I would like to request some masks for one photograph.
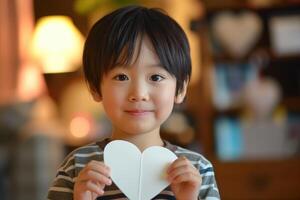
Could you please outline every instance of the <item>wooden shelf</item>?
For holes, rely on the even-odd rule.
[[[300,158],[296,159],[274,160],[239,161],[229,162],[213,161],[217,180],[219,187],[222,199],[261,199],[300,199],[300,193],[299,189],[300,181]]]
[[[268,6],[262,7],[256,7],[254,6],[243,2],[239,3],[232,4],[224,3],[220,3],[218,2],[217,4],[209,6],[207,6],[207,11],[208,15],[211,14],[218,13],[218,12],[231,10],[232,11],[236,11],[238,12],[242,10],[250,10],[259,13],[266,13],[282,11],[290,12],[297,11],[300,9],[300,3],[279,3]]]
[[[289,97],[291,98],[286,98],[282,100],[282,105],[283,105],[291,111],[296,111],[300,112],[300,97]]]
[[[199,143],[201,143],[204,155],[212,162],[214,167],[218,185],[222,199],[236,200],[245,199],[300,199],[300,157],[272,160],[247,160],[225,161],[219,160],[216,153],[214,133],[214,122],[217,116],[235,116],[239,114],[241,110],[240,108],[219,112],[214,109],[212,101],[212,88],[211,71],[217,62],[226,63],[240,63],[247,62],[256,49],[263,50],[269,58],[266,75],[273,75],[278,78],[281,85],[284,86],[282,105],[286,107],[289,111],[295,111],[300,113],[300,98],[294,90],[298,90],[294,83],[290,80],[291,75],[297,76],[294,69],[298,67],[300,62],[300,55],[284,56],[277,56],[272,54],[268,30],[266,23],[268,17],[274,14],[295,13],[300,14],[300,4],[292,5],[275,5],[271,7],[263,8],[255,8],[240,4],[224,6],[224,4],[219,7],[209,7],[206,14],[205,18],[198,20],[198,23],[194,22],[194,29],[199,34],[200,40],[201,55],[202,66],[200,79],[193,89],[190,94],[190,109],[195,118],[198,134]],[[225,53],[217,55],[213,55],[212,49],[210,44],[211,40],[209,29],[210,18],[219,12],[229,10],[236,12],[247,10],[255,11],[264,21],[264,32],[257,45],[249,54],[239,60],[231,57]],[[287,97],[291,94],[296,94],[296,97]]]

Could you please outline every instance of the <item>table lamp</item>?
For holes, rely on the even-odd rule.
[[[82,35],[73,23],[70,17],[64,16],[46,16],[39,19],[36,26],[33,36],[32,45],[32,52],[34,57],[42,68],[43,73],[60,73],[76,71],[79,67],[81,63],[83,45],[84,39]]]

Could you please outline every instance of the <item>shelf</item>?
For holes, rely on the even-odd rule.
[[[223,200],[230,199],[300,199],[300,157],[276,159],[267,159],[223,161],[217,158],[216,144],[214,130],[214,123],[219,116],[234,117],[239,116],[243,110],[242,106],[224,111],[219,111],[214,108],[213,102],[214,88],[210,83],[213,83],[211,73],[212,68],[226,66],[225,72],[230,74],[231,67],[238,67],[248,63],[256,60],[261,61],[256,63],[259,70],[261,70],[258,75],[270,77],[276,80],[280,85],[282,92],[282,101],[279,103],[286,108],[289,114],[295,112],[296,119],[300,110],[300,91],[299,78],[300,54],[283,56],[277,55],[273,53],[268,24],[270,17],[281,15],[300,14],[300,3],[285,5],[281,4],[263,8],[257,8],[251,7],[240,1],[236,1],[235,5],[230,5],[226,2],[220,3],[215,7],[208,7],[205,18],[193,22],[193,30],[197,31],[201,40],[201,59],[202,63],[201,76],[202,78],[197,85],[197,92],[191,94],[196,109],[194,113],[196,121],[199,141],[202,145],[203,153],[213,164],[220,193]],[[231,56],[221,48],[215,42],[211,36],[210,25],[215,15],[223,11],[231,11],[237,14],[246,10],[254,11],[262,19],[263,27],[263,32],[257,42],[249,52],[242,58],[237,59]],[[213,2],[206,0],[204,3],[212,5]]]
[[[293,111],[299,111],[300,113],[300,97],[289,97],[282,100],[282,105],[286,107],[288,110]]]
[[[224,110],[220,111],[222,110],[214,110],[214,117],[224,116],[235,117],[239,117],[241,115],[242,111],[242,107],[240,106],[241,107],[232,108]]]
[[[248,63],[252,56],[255,56],[255,52],[264,52],[264,59],[267,59],[268,63],[266,64],[278,63],[276,62],[283,63],[299,63],[300,61],[300,52],[296,54],[286,55],[277,55],[274,53],[272,53],[272,51],[269,47],[261,46],[256,45],[251,51],[250,49],[251,54],[245,55],[244,57],[240,58],[234,58],[231,56],[224,53],[224,54],[218,53],[213,55],[213,58],[214,62],[219,63],[239,64]]]
[[[300,54],[285,55],[283,56],[275,55],[274,53],[270,53],[270,60],[274,62],[280,61],[281,62],[299,62],[300,58]]]
[[[293,157],[279,158],[267,159],[269,158],[262,159],[264,158],[256,159],[245,159],[227,160],[221,160],[215,157],[211,158],[212,163],[214,163],[214,165],[224,165],[233,166],[237,165],[242,166],[247,166],[266,165],[276,165],[284,163],[289,163],[288,165],[292,164],[297,166],[300,165],[300,155],[299,157],[295,156],[291,156]],[[300,173],[300,170],[299,171]]]
[[[213,14],[217,12],[226,11],[228,10],[233,11],[250,10],[259,13],[266,13],[282,11],[290,12],[297,11],[300,9],[300,3],[279,3],[268,6],[262,7],[253,6],[249,4],[243,3],[237,3],[233,4],[225,3],[227,4],[218,3],[217,4],[209,6],[207,6],[207,11],[208,15],[211,14]]]
[[[300,112],[300,96],[298,97],[287,97],[285,98],[281,101],[280,105],[284,106],[288,111],[293,111]],[[243,107],[241,106],[236,106],[238,107],[231,108],[224,110],[219,110],[215,109],[214,108],[212,117],[225,116],[223,115],[228,116],[235,117],[240,116],[243,112]]]
[[[244,161],[226,162],[217,161],[213,162],[215,170],[217,181],[220,187],[220,192],[223,199],[285,199],[300,199],[299,185],[300,183],[300,158],[298,159],[274,160]]]

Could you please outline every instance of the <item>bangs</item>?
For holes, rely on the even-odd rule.
[[[105,68],[105,73],[106,73],[115,67],[120,65],[124,65],[126,66],[133,62],[134,62],[133,57],[135,51],[137,50],[138,54],[139,54],[141,46],[141,42],[144,36],[145,30],[145,26],[144,21],[142,16],[142,12],[132,12],[128,11],[122,15],[116,16],[110,32],[111,33],[110,38],[105,44],[103,49],[106,49],[107,53],[107,58],[111,58],[107,64]]]
[[[100,93],[100,85],[103,75],[108,73],[109,71],[118,66],[127,66],[138,58],[141,48],[142,41],[146,36],[152,45],[154,50],[160,61],[161,66],[173,76],[177,79],[177,93],[183,88],[184,82],[188,82],[191,74],[191,68],[190,51],[187,39],[185,33],[178,24],[161,10],[157,9],[152,9],[136,6],[129,6],[117,10],[103,17],[93,26],[86,40],[83,57],[83,63],[85,76],[91,90]],[[136,50],[137,56],[134,55]]]

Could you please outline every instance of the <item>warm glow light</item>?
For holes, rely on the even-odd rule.
[[[41,72],[40,71],[37,67],[33,65],[27,64],[28,65],[23,65],[20,69],[18,73],[18,77],[17,92],[19,100],[24,101],[29,101],[37,98],[44,94],[46,91],[46,86]]]
[[[74,25],[69,17],[65,16],[47,16],[39,19],[36,26],[33,38],[32,47],[32,52],[35,58],[39,61],[43,68],[43,73],[55,73],[75,71],[80,66],[82,54],[83,42],[84,40],[81,34]]]
[[[73,118],[70,123],[70,131],[73,136],[77,138],[82,138],[86,137],[89,133],[91,129],[91,125],[88,119],[85,118],[81,116],[80,116]]]

